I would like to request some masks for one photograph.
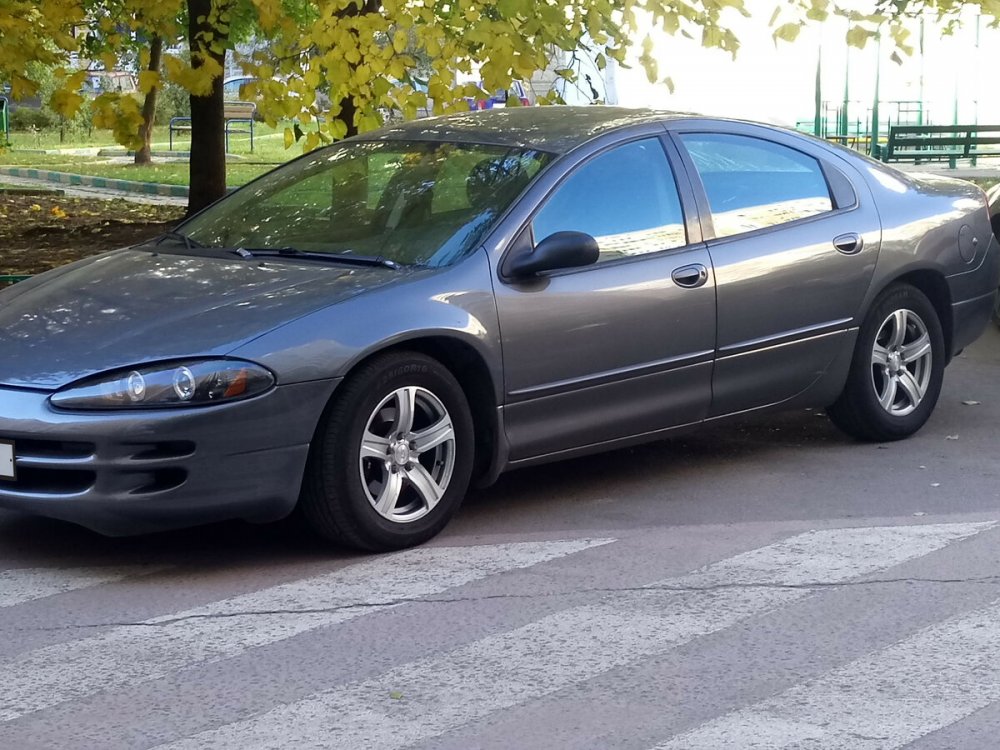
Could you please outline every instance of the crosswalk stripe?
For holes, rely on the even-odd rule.
[[[747,708],[727,714],[657,746],[654,750],[711,750],[737,746],[744,750],[814,747],[826,750],[893,750],[958,721],[1000,699],[1000,599],[989,607],[930,626],[913,636]]]
[[[124,567],[68,568],[25,568],[0,571],[0,608],[15,606],[26,602],[76,590],[119,581],[135,576],[146,575],[164,570],[166,566],[129,566]]]
[[[324,575],[280,585],[144,622],[118,626],[97,636],[38,649],[1,664],[0,721],[10,721],[22,715],[103,690],[118,689],[156,679],[179,669],[232,657],[251,649],[392,607],[500,573],[528,567],[610,543],[612,539],[576,540],[445,548],[427,547],[374,558]]]
[[[163,747],[172,750],[267,748],[326,748],[333,737],[338,747],[392,749],[427,740],[498,711],[534,699],[716,631],[814,593],[814,587],[848,581],[930,553],[983,530],[994,524],[956,524],[901,527],[849,529],[810,532],[709,565],[694,573],[605,598],[603,602],[561,611],[519,628],[468,644],[444,655],[418,660],[366,681],[331,689],[240,722],[206,731]]]

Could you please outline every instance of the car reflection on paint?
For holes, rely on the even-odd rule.
[[[401,124],[313,152],[252,182],[155,241],[77,262],[0,291],[0,458],[0,506],[69,520],[109,534],[134,533],[230,518],[271,521],[298,510],[319,532],[338,544],[374,551],[419,544],[444,528],[472,484],[488,484],[505,470],[647,441],[732,415],[779,408],[822,406],[847,434],[876,442],[904,438],[921,428],[935,407],[947,362],[980,334],[993,309],[1000,264],[984,194],[975,186],[947,178],[906,175],[836,146],[781,129],[749,123],[617,108],[500,108]]]

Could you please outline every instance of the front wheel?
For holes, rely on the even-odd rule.
[[[845,432],[860,439],[879,442],[902,439],[917,432],[928,419],[936,404],[942,384],[945,355],[944,338],[936,310],[924,294],[912,286],[899,283],[884,291],[876,301],[861,327],[844,392],[827,410],[834,423]]]
[[[310,454],[300,502],[305,519],[323,536],[341,545],[369,551],[384,551],[417,545],[437,534],[459,507],[469,484],[474,457],[473,424],[463,390],[452,374],[439,361],[415,352],[388,352],[364,365],[341,386],[319,429]]]

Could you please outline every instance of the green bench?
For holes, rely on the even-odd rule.
[[[915,163],[948,159],[950,168],[955,168],[958,159],[971,159],[974,165],[977,157],[988,156],[1000,156],[1000,125],[972,125],[895,125],[890,127],[887,145],[882,154],[882,161],[911,161]]]
[[[225,101],[223,116],[224,121],[225,149],[229,153],[229,139],[231,134],[250,134],[250,152],[254,151],[254,133],[256,104],[252,102]],[[169,122],[169,150],[173,152],[174,138],[175,132],[189,132],[191,128],[191,117],[172,117]]]

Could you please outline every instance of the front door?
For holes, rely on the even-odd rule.
[[[577,167],[551,193],[517,242],[537,242],[557,231],[576,230],[597,238],[601,259],[591,266],[546,274],[529,281],[496,283],[506,381],[505,423],[513,461],[570,450],[702,420],[709,405],[715,334],[715,284],[708,252],[702,244],[689,245],[677,185],[661,139],[648,136],[601,152]]]

